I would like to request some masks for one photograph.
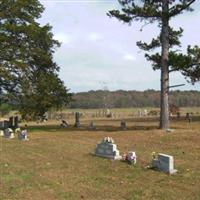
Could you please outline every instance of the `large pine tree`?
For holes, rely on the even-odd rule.
[[[173,48],[181,45],[179,39],[182,35],[183,29],[175,30],[169,25],[170,20],[175,17],[181,14],[185,11],[192,11],[191,6],[196,0],[178,0],[180,1],[172,0],[119,0],[119,2],[122,7],[121,11],[115,10],[109,11],[108,15],[111,17],[115,17],[120,20],[124,22],[129,24],[133,21],[141,21],[147,23],[152,23],[157,22],[160,29],[160,34],[157,38],[153,38],[150,44],[142,42],[137,42],[137,45],[142,49],[149,52],[149,51],[154,50],[159,47],[161,47],[161,51],[154,54],[147,53],[145,56],[148,60],[153,62],[153,69],[161,69],[161,84],[160,107],[160,128],[165,129],[169,128],[169,102],[168,98],[169,92],[169,73],[175,71],[181,71],[185,75],[190,77],[194,81],[200,78],[193,75],[199,70],[200,49],[196,46],[193,48],[188,45],[188,50],[187,54],[177,53],[177,51]]]
[[[53,39],[53,35],[51,31],[51,27],[48,25],[41,26],[37,21],[44,9],[38,0],[31,0],[27,1],[21,0],[0,0],[0,92],[16,103],[18,103],[20,111],[27,111],[27,114],[44,114],[44,112],[53,107],[59,108],[68,103],[70,95],[67,94],[68,91],[58,76],[59,68],[53,60],[53,54],[56,48],[60,46],[59,42]],[[57,101],[56,99],[55,94],[57,94]]]

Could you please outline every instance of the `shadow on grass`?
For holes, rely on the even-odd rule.
[[[40,131],[51,132],[72,132],[81,131],[86,132],[84,131],[91,132],[98,132],[102,131],[107,132],[122,132],[129,131],[134,130],[132,131],[141,130],[154,130],[160,128],[157,126],[137,126],[130,126],[125,129],[119,128],[121,127],[111,126],[97,126],[93,129],[92,129],[85,125],[81,126],[78,128],[76,128],[72,126],[70,126],[66,128],[61,128],[58,126],[48,125],[45,125],[41,126],[29,126],[28,129],[29,131],[34,132]]]

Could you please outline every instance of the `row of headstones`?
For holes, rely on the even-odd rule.
[[[95,130],[96,128],[96,127],[93,121],[92,120],[89,124],[88,128],[92,130]],[[126,130],[127,129],[126,124],[125,120],[124,122],[123,120],[120,124],[120,128],[123,130]],[[64,120],[62,120],[62,124],[61,122],[60,127],[64,128],[68,127],[68,123]],[[76,121],[74,125],[74,127],[78,128],[82,125],[80,125],[80,121]]]
[[[77,112],[75,114],[75,122],[74,127],[79,128],[80,126],[80,114],[81,113]],[[122,129],[126,129],[127,127],[126,126],[126,122],[125,121],[121,121],[120,128]],[[67,127],[68,125],[68,123],[64,120],[61,121],[63,122],[59,125],[62,127]],[[89,127],[91,129],[95,129],[95,126],[93,122],[90,122]]]
[[[19,121],[19,117],[17,116],[12,116],[8,119],[10,120],[6,120],[0,121],[0,129],[4,129],[2,130],[9,128],[13,128],[14,129],[18,128]]]
[[[136,153],[133,151],[129,151],[128,154],[121,156],[116,144],[115,144],[113,139],[109,137],[105,137],[101,142],[96,145],[95,154],[96,155],[98,156],[116,160],[124,160],[129,162],[130,163],[136,164]],[[159,153],[157,157],[154,154],[151,164],[152,165],[148,168],[153,168],[164,172],[169,174],[173,174],[177,172],[176,168],[175,170],[174,167],[174,160],[173,156],[168,155]]]
[[[17,135],[19,140],[28,140],[28,135],[27,130],[22,130],[19,128],[15,129],[15,131],[12,131],[14,130],[10,128],[6,128],[8,129],[0,130],[0,136],[4,137],[8,139],[12,139],[15,138],[15,134]]]

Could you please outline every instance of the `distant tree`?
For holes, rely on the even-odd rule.
[[[30,115],[41,115],[49,109],[53,107],[57,108],[57,109],[65,105],[70,99],[70,95],[63,82],[58,77],[59,68],[53,60],[53,54],[56,48],[60,46],[59,42],[53,39],[53,35],[51,31],[51,27],[49,24],[42,26],[36,21],[41,15],[44,9],[38,0],[23,1],[21,0],[0,0],[0,80],[0,92],[4,94],[17,104],[21,112],[25,112]]]
[[[142,50],[149,51],[154,50],[157,48],[161,47],[161,53],[158,52],[154,54],[145,54],[145,56],[149,61],[153,62],[153,69],[161,69],[161,78],[160,111],[160,128],[165,129],[169,128],[169,102],[168,98],[169,88],[169,73],[175,71],[180,71],[187,76],[191,76],[192,80],[196,80],[193,75],[195,70],[194,66],[199,66],[199,48],[196,46],[193,48],[189,46],[188,49],[188,54],[185,55],[177,52],[173,47],[181,45],[179,39],[183,32],[183,29],[175,30],[169,25],[170,20],[175,17],[183,13],[183,11],[192,11],[191,6],[196,0],[139,0],[141,1],[133,0],[119,0],[119,2],[122,7],[121,11],[117,10],[109,11],[108,15],[116,18],[124,22],[129,24],[133,21],[143,21],[146,23],[152,23],[157,22],[160,29],[160,34],[157,38],[153,38],[150,44],[144,43],[140,41],[136,43]]]

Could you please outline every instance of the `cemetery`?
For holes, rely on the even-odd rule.
[[[0,200],[200,200],[200,72],[199,1],[195,0],[136,0],[0,0],[0,141]]]
[[[157,128],[158,123],[157,118],[146,116],[125,117],[126,112],[122,108],[120,116],[124,119],[113,117],[109,118],[105,117],[98,118],[87,113],[96,112],[96,110],[90,111],[85,110],[85,115],[75,112],[72,118],[63,118],[67,123],[67,127],[60,127],[60,120],[49,120],[45,123],[29,122],[28,124],[24,122],[20,123],[13,133],[15,137],[11,140],[1,136],[1,152],[2,184],[3,191],[1,193],[4,199],[21,199],[25,194],[27,199],[39,199],[150,199],[152,198],[161,199],[164,194],[166,199],[198,199],[199,191],[199,173],[200,159],[199,149],[200,131],[199,118],[195,117],[193,121],[189,123],[184,119],[178,120],[174,118],[171,122],[171,126],[174,131],[169,133]],[[126,129],[122,129],[121,122],[126,122]],[[29,139],[29,142],[19,142],[21,141]],[[118,117],[117,111],[111,110],[112,114],[114,111]],[[169,186],[173,184],[173,189]],[[133,112],[137,113],[137,109]]]

